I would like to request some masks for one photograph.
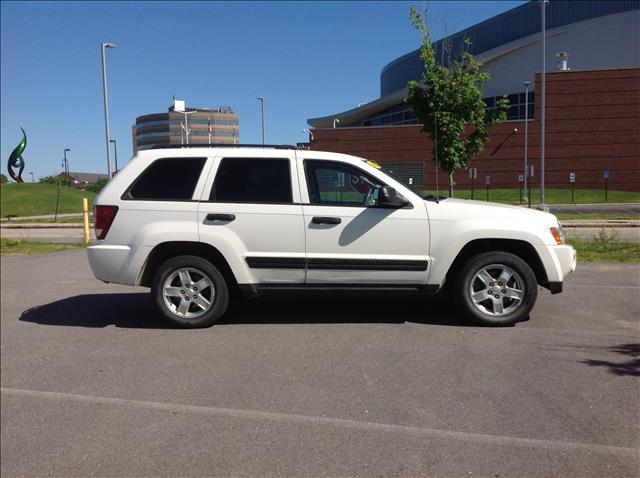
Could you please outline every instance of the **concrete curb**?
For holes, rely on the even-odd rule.
[[[564,228],[602,228],[600,227],[609,228],[635,228],[640,227],[640,220],[561,220],[560,222]]]

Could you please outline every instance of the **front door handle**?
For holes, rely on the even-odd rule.
[[[341,222],[341,218],[333,217],[313,217],[312,222],[314,224],[340,224]]]
[[[206,219],[206,220],[211,221],[222,221],[229,222],[234,221],[236,216],[233,214],[207,214]]]

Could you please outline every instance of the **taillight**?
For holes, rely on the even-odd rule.
[[[118,210],[117,206],[96,205],[94,208],[94,226],[96,239],[100,240],[105,238],[114,220]]]

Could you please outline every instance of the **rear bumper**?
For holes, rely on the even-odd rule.
[[[95,244],[87,248],[88,259],[92,270],[96,278],[105,282],[129,285],[138,285],[142,269],[149,254],[152,248],[148,246],[127,246],[115,245]]]

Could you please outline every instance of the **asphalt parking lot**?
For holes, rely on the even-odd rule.
[[[606,477],[638,476],[640,469],[640,267],[636,264],[582,264],[565,285],[565,294],[553,296],[542,290],[530,320],[507,329],[482,328],[462,321],[446,302],[416,298],[270,298],[235,302],[223,323],[205,330],[179,330],[168,327],[154,315],[145,289],[103,284],[92,277],[83,250],[45,255],[1,258],[1,472],[3,476],[469,476],[498,477],[518,476]]]

